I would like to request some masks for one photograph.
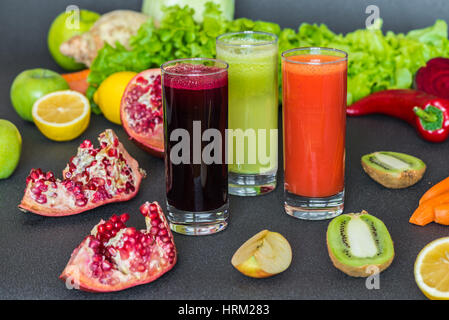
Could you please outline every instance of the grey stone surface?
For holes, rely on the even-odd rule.
[[[428,143],[419,138],[413,128],[398,120],[380,116],[348,119],[347,144],[346,213],[364,209],[383,220],[389,229],[395,244],[396,257],[391,267],[380,274],[380,290],[366,290],[364,279],[350,278],[333,267],[327,254],[325,236],[328,221],[314,222],[300,221],[285,215],[282,205],[282,170],[278,171],[280,186],[271,194],[256,198],[230,197],[231,220],[228,229],[216,235],[199,238],[175,235],[180,260],[174,269],[155,282],[117,293],[95,294],[66,289],[58,277],[66,264],[72,251],[97,222],[115,213],[129,212],[131,217],[128,225],[143,228],[145,223],[138,212],[139,205],[146,200],[165,202],[163,161],[149,156],[130,142],[121,127],[110,123],[100,116],[93,116],[91,124],[82,137],[71,142],[59,143],[49,141],[37,131],[33,124],[21,120],[12,109],[9,97],[9,88],[14,77],[22,70],[37,67],[42,67],[61,71],[52,60],[46,48],[47,30],[53,18],[69,4],[103,12],[118,8],[140,8],[140,1],[100,1],[2,0],[0,4],[0,20],[3,40],[0,49],[0,118],[9,119],[17,125],[23,137],[23,154],[17,170],[9,180],[0,180],[0,298],[61,299],[420,299],[424,298],[415,284],[413,276],[413,266],[417,253],[431,240],[448,235],[447,227],[434,224],[421,228],[408,223],[409,217],[416,206],[420,195],[430,186],[449,175],[448,161],[449,155],[448,142],[437,144]],[[25,179],[30,169],[38,167],[60,173],[80,142],[86,138],[94,139],[105,128],[114,129],[128,150],[149,174],[136,198],[126,203],[111,204],[76,216],[61,218],[46,218],[21,212],[16,208],[23,194]],[[437,17],[448,19],[449,13],[447,2],[443,0],[349,1],[299,1],[237,0],[236,13],[238,17],[244,16],[275,21],[284,26],[296,27],[302,22],[326,22],[333,30],[344,32],[362,27],[366,16],[363,11],[368,4],[378,4],[387,30],[403,31],[432,24]],[[230,260],[234,251],[249,237],[265,228],[282,233],[290,241],[293,251],[293,263],[287,271],[269,279],[257,280],[244,277],[231,266]],[[372,181],[363,171],[360,165],[360,156],[378,150],[390,150],[408,153],[424,159],[429,169],[420,183],[405,190],[389,190]]]

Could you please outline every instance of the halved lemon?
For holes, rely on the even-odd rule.
[[[436,300],[449,300],[449,237],[444,237],[431,242],[421,250],[416,259],[414,270],[415,280],[418,286],[421,290],[429,299]]]
[[[32,114],[34,122],[43,135],[52,140],[57,141],[66,141],[74,139],[83,133],[89,124],[91,108],[88,99],[82,94],[76,91],[70,90],[52,92],[43,96],[34,103],[32,110]]]

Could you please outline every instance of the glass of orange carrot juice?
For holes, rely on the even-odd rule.
[[[347,68],[347,53],[336,49],[316,47],[290,49],[282,53],[283,116],[284,172],[284,205],[286,213],[297,218],[309,220],[318,220],[332,218],[342,213],[344,205],[345,138],[346,126]]]

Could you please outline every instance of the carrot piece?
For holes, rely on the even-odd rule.
[[[62,77],[66,80],[69,85],[70,89],[73,90],[77,91],[83,94],[85,94],[87,89],[89,85],[88,86],[87,78],[90,72],[90,69],[86,69],[81,71],[72,73],[62,74]]]
[[[449,203],[446,203],[435,207],[434,210],[435,217],[434,221],[437,223],[444,225],[449,225]]]
[[[433,221],[434,221],[434,208],[442,204],[449,203],[449,192],[446,192],[432,198],[420,204],[411,217],[409,222],[418,225],[423,226]]]
[[[421,226],[424,226],[434,221],[434,208],[432,207],[426,207],[424,208],[420,206],[415,211],[409,220],[410,223]]]
[[[449,177],[441,181],[426,191],[419,201],[419,204],[421,204],[428,200],[441,194],[449,191]]]

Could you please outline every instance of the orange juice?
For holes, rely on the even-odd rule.
[[[285,190],[293,194],[305,197],[317,198],[328,197],[338,194],[344,190],[344,175],[346,112],[347,59],[340,56],[317,54],[301,54],[288,56],[282,63],[283,89],[284,161]]]

